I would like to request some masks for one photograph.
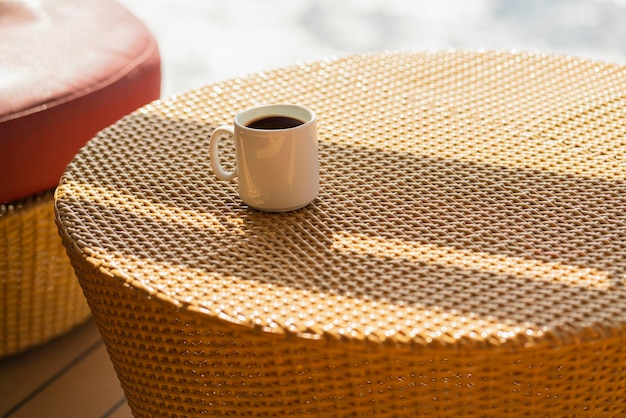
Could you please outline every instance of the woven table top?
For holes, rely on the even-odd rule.
[[[58,222],[73,242],[72,248],[109,278],[183,309],[263,332],[316,340],[391,344],[421,349],[518,347],[571,344],[626,334],[626,67],[570,57],[527,53],[446,51],[427,53],[406,52],[358,55],[267,71],[214,84],[148,105],[100,133],[81,151],[67,169],[55,196]],[[299,102],[318,113],[321,189],[318,199],[301,210],[279,215],[249,209],[238,197],[236,183],[216,180],[208,160],[209,135],[216,126],[231,122],[238,111],[260,103]]]

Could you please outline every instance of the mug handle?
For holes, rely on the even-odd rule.
[[[231,180],[236,177],[237,173],[236,165],[232,171],[227,171],[223,168],[219,157],[218,144],[220,140],[225,138],[234,137],[234,130],[232,126],[226,125],[222,125],[215,129],[211,135],[210,140],[210,163],[217,177],[222,180]]]

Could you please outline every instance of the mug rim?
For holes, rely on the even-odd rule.
[[[235,116],[234,123],[236,128],[256,132],[278,132],[297,129],[304,128],[315,122],[317,118],[316,113],[311,109],[301,105],[285,103],[279,103],[277,104],[267,104],[250,107],[240,112]],[[304,122],[300,125],[293,127],[277,129],[265,129],[251,128],[246,125],[255,120],[271,116],[283,116],[297,119]],[[298,112],[285,112],[286,109],[296,110]],[[302,115],[306,115],[307,120],[303,120]],[[276,109],[273,113],[270,109]]]

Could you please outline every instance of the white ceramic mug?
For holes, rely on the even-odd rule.
[[[217,177],[223,180],[230,180],[237,177],[240,198],[251,207],[264,211],[281,212],[298,209],[307,205],[317,197],[319,190],[319,166],[316,121],[316,114],[311,110],[302,106],[288,104],[260,105],[237,113],[233,125],[224,125],[215,129],[210,138],[210,163]],[[218,146],[220,139],[234,137],[236,156],[236,163],[234,171],[226,171],[221,164]]]

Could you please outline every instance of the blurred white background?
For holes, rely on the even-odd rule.
[[[389,50],[475,49],[528,50],[566,54],[626,64],[626,0],[120,0],[147,24],[157,38],[161,51],[163,63],[163,98],[205,84],[276,67],[359,52]]]

